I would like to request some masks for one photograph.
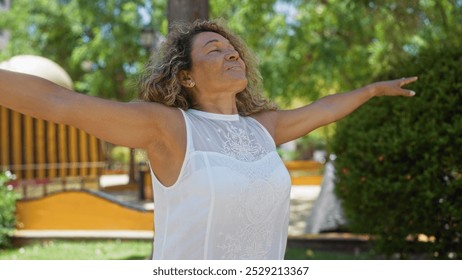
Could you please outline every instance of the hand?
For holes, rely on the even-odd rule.
[[[374,95],[379,96],[402,96],[411,97],[415,95],[415,91],[404,89],[402,87],[408,84],[415,82],[419,77],[411,77],[409,78],[403,78],[394,80],[377,82],[370,85],[373,89]]]

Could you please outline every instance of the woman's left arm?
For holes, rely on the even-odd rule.
[[[377,82],[355,90],[343,93],[335,94],[324,97],[306,106],[291,110],[281,110],[272,113],[271,120],[273,128],[273,134],[276,144],[281,144],[303,136],[315,129],[336,121],[348,115],[370,99],[376,96],[403,96],[410,97],[416,95],[413,91],[401,88],[416,81],[418,77],[412,77],[388,81]]]

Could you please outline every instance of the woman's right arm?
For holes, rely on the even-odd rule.
[[[158,103],[146,102],[139,102],[127,103],[112,101],[77,93],[57,85],[47,80],[30,75],[17,73],[0,69],[0,105],[7,107],[21,113],[49,121],[75,126],[101,139],[116,144],[136,148],[147,148],[157,141],[164,144],[182,133],[180,125],[171,125],[177,122],[182,122],[182,117],[180,111]]]

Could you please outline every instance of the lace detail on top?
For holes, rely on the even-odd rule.
[[[242,161],[254,161],[260,158],[269,152],[261,146],[256,140],[252,133],[248,134],[244,130],[234,126],[230,125],[225,133],[225,141],[223,145],[222,153]]]
[[[190,110],[186,112],[192,122],[192,132],[194,145],[194,150],[215,152],[226,155],[241,161],[250,162],[258,160],[262,158],[270,152],[274,150],[275,146],[269,133],[254,119],[250,117],[241,117],[238,115],[220,115],[194,110]]]

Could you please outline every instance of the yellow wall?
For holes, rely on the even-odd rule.
[[[323,164],[315,161],[289,161],[285,163],[286,167],[291,175],[292,185],[321,185],[323,176],[322,177],[322,172]]]
[[[154,230],[153,222],[154,216],[153,210],[144,212],[129,208],[123,206],[87,192],[75,191],[68,191],[63,193],[53,194],[39,199],[18,201],[16,205],[17,211],[18,229],[37,230],[112,230]]]

